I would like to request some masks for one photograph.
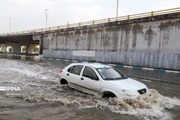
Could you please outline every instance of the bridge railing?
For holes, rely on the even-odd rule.
[[[62,29],[66,28],[79,27],[88,25],[92,25],[104,23],[118,21],[128,20],[133,19],[147,17],[152,17],[154,16],[167,14],[176,13],[180,12],[180,7],[176,8],[168,9],[164,10],[154,11],[143,13],[135,14],[131,15],[123,16],[116,17],[103,19],[97,20],[88,21],[84,22],[75,23],[71,24],[67,23],[66,25],[55,26],[51,27],[43,28],[31,30],[27,30],[15,32],[4,33],[0,34],[0,36],[8,36],[17,35],[28,34],[32,34],[36,33],[45,32],[49,31]]]
[[[173,13],[180,12],[180,7],[176,8],[175,8],[164,10],[155,11],[153,12],[154,14],[153,13],[154,16],[159,15],[168,14]]]

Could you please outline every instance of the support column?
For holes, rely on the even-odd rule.
[[[39,55],[42,56],[43,54],[43,43],[44,35],[42,33],[41,38],[39,42],[40,46],[40,48]]]
[[[37,40],[36,41],[38,40],[39,41],[39,45],[40,49],[39,47],[40,51],[39,49],[39,55],[42,56],[43,52],[43,47],[42,49],[43,45],[43,37],[44,39],[43,34],[36,34],[38,35],[33,35],[33,40]]]
[[[12,46],[12,50],[13,48],[12,53],[21,53],[21,44],[17,43],[9,43],[6,45],[11,46]]]

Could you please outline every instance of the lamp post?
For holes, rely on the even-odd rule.
[[[116,21],[118,17],[118,8],[119,0],[117,0],[117,4],[116,15]]]
[[[45,9],[46,21],[46,31],[47,29],[47,22],[48,18],[47,13],[48,9]]]
[[[11,17],[9,20],[9,32],[11,32]]]

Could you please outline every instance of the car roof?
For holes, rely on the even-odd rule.
[[[81,65],[90,66],[96,68],[101,68],[108,67],[112,67],[104,64],[98,63],[72,63],[69,65]]]

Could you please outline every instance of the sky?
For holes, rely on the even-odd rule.
[[[47,26],[50,27],[61,25],[64,25],[68,23],[76,23],[95,20],[114,17],[116,16],[116,12],[117,0],[0,0],[0,33],[4,33],[15,32],[19,31],[37,29],[46,28],[46,14],[44,13],[47,13]],[[118,16],[124,16],[134,14],[147,12],[174,8],[180,7],[180,0],[119,0],[118,12]],[[45,11],[45,9],[49,9]]]

